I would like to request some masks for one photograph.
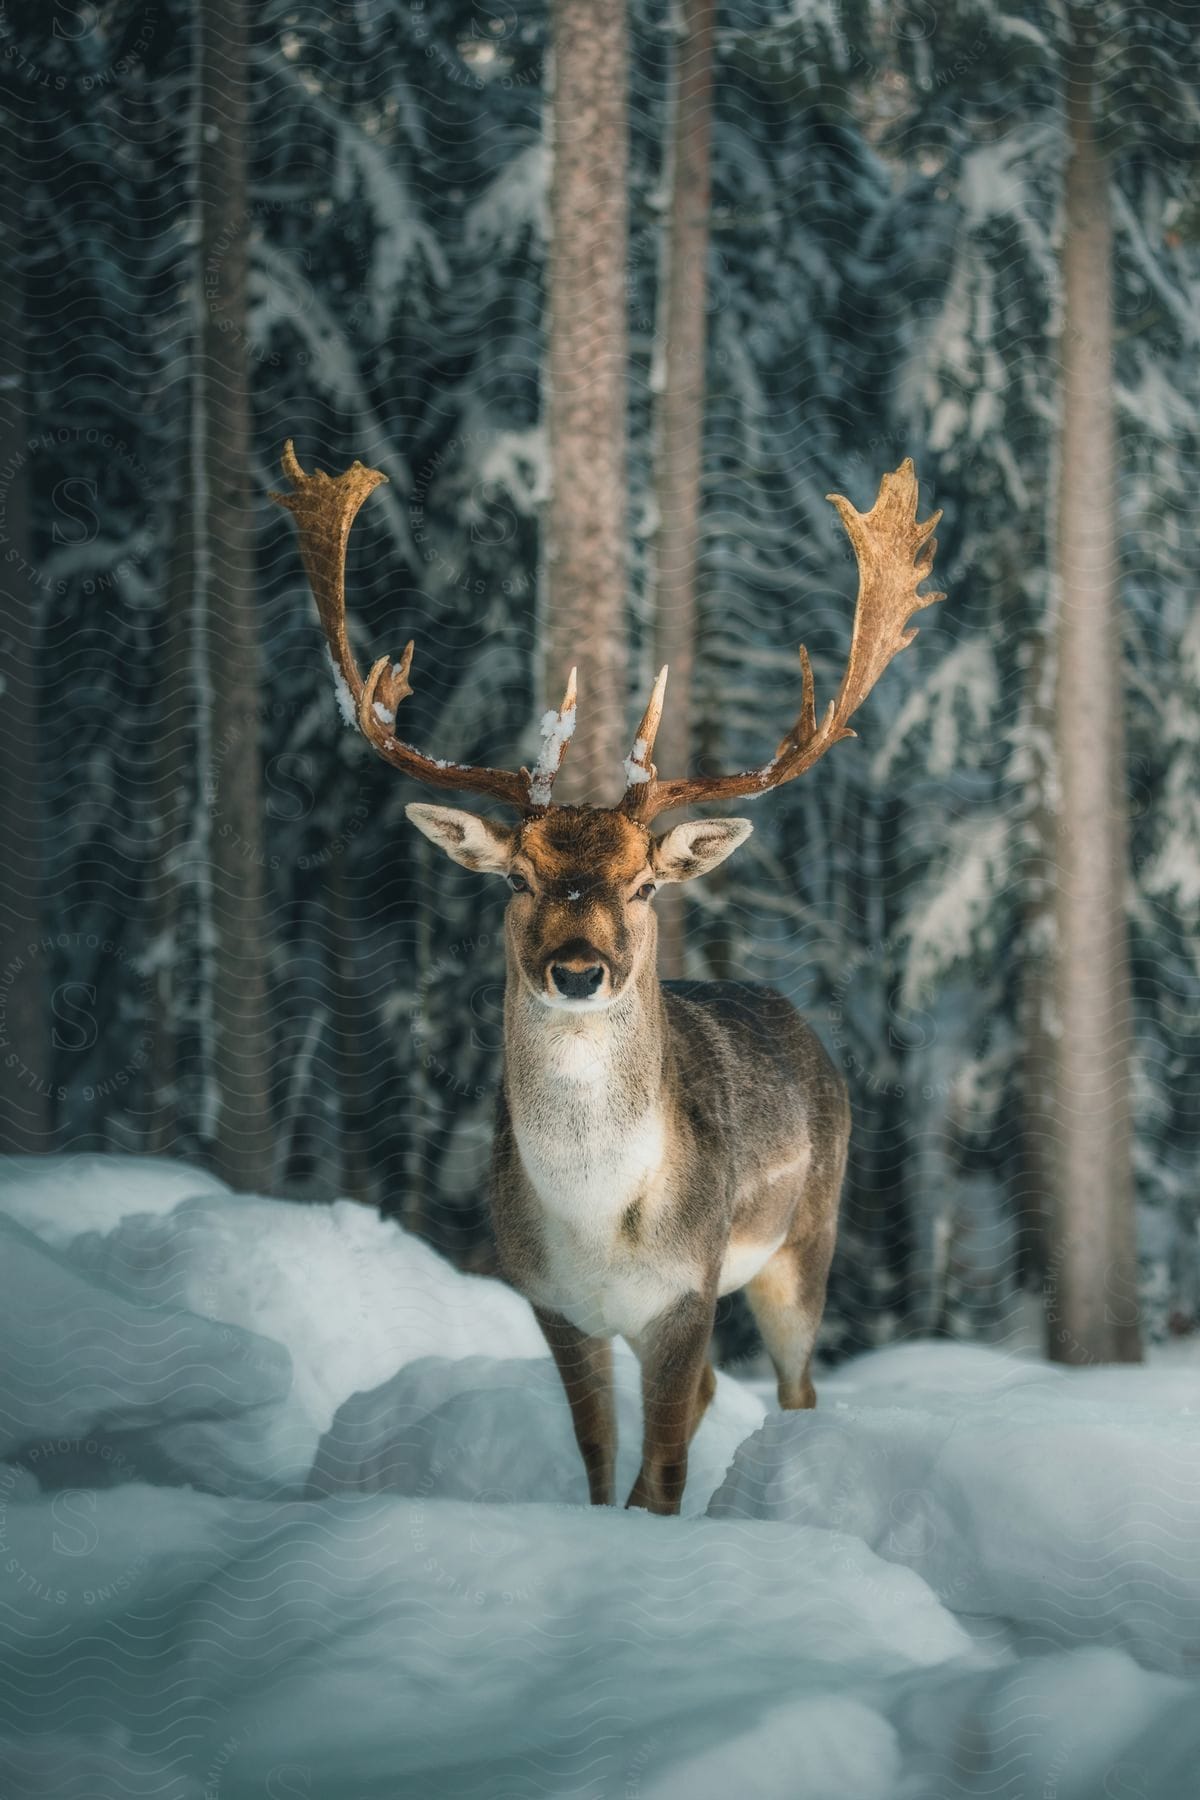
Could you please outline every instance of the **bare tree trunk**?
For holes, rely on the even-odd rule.
[[[34,951],[42,926],[40,761],[37,734],[37,681],[40,596],[30,557],[30,453],[25,394],[24,323],[24,207],[27,185],[20,148],[25,125],[17,109],[9,113],[5,142],[5,180],[0,186],[0,676],[4,688],[0,711],[0,1152],[48,1151],[51,1127],[48,1008],[44,982],[45,956]]]
[[[1091,45],[1077,13],[1066,95],[1070,134],[1064,249],[1064,381],[1059,533],[1060,626],[1057,665],[1057,718],[1059,775],[1057,935],[1059,1192],[1056,1240],[1047,1287],[1050,1355],[1070,1363],[1139,1359],[1129,1106],[1130,980],[1125,905],[1127,849],[1111,324],[1112,241],[1108,168],[1095,128],[1096,83]]]
[[[543,588],[546,610],[544,684],[548,703],[558,704],[570,666],[579,663],[581,692],[576,737],[556,786],[556,800],[612,802],[626,753],[626,388],[627,116],[628,50],[625,0],[553,0],[552,177],[547,411],[552,482],[547,512]]]
[[[147,1083],[147,1148],[158,1155],[176,1150],[184,1113],[181,1090],[182,1074],[179,1040],[185,999],[184,948],[181,940],[183,860],[191,815],[196,802],[193,735],[196,695],[192,675],[195,652],[193,608],[196,552],[193,448],[188,428],[197,347],[190,333],[183,348],[183,394],[172,521],[172,542],[165,578],[163,652],[158,692],[159,718],[158,752],[153,773],[154,862],[147,875],[149,952],[147,964],[153,987],[153,1057]]]
[[[218,1097],[215,1150],[219,1172],[240,1188],[267,1188],[273,1165],[264,961],[263,878],[258,730],[259,678],[254,606],[249,384],[246,335],[248,94],[246,0],[208,0],[195,14],[199,39],[199,185],[203,303],[196,399],[202,489],[197,548],[206,603],[202,620],[212,728],[207,773],[213,932],[214,1079]]]
[[[340,1127],[340,1193],[362,1202],[375,1203],[378,1197],[370,1153],[368,1123],[375,1100],[376,1075],[386,1056],[386,1046],[377,1028],[374,1008],[361,986],[354,956],[355,923],[346,864],[348,853],[344,846],[336,850],[329,869],[324,901],[329,976],[333,992],[332,1026]]]
[[[1019,1260],[1021,1277],[1026,1285],[1045,1285],[1051,1259],[1057,1185],[1055,1150],[1057,1123],[1054,1095],[1058,1037],[1055,1001],[1055,857],[1057,822],[1053,797],[1054,774],[1049,753],[1055,727],[1053,660],[1044,633],[1032,638],[1025,707],[1031,765],[1026,785],[1024,818],[1025,851],[1022,875],[1022,951],[1017,1002],[1020,1046],[1019,1083],[1021,1114],[1018,1153]]]
[[[676,43],[668,174],[670,205],[663,260],[656,374],[657,383],[655,485],[658,517],[655,561],[656,663],[670,665],[670,697],[655,745],[659,767],[683,774],[691,758],[691,712],[697,626],[696,581],[700,527],[704,413],[713,45],[715,0],[680,0],[681,32]],[[685,887],[667,886],[659,896],[659,967],[665,977],[684,975]]]

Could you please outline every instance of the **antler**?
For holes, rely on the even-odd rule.
[[[860,578],[849,657],[837,697],[817,723],[812,672],[806,649],[801,646],[802,702],[798,717],[769,762],[757,768],[730,775],[686,777],[660,781],[650,757],[661,716],[667,671],[661,670],[625,769],[628,784],[620,807],[628,815],[645,823],[661,812],[680,805],[756,796],[804,774],[839,740],[857,735],[847,723],[895,655],[914,640],[918,629],[907,625],[913,611],[946,597],[941,593],[917,594],[917,588],[931,575],[936,543],[931,537],[942,515],[940,511],[923,523],[916,521],[918,484],[911,459],[905,459],[899,469],[883,476],[874,508],[862,515],[841,495],[827,496],[837,509],[855,552]]]
[[[285,445],[281,466],[295,488],[289,495],[271,493],[271,499],[292,513],[299,527],[301,553],[327,640],[339,702],[347,723],[355,724],[384,760],[426,785],[485,794],[521,812],[537,812],[549,806],[553,782],[570,739],[575,717],[575,673],[573,669],[561,709],[543,718],[541,751],[533,774],[464,765],[430,757],[396,739],[394,728],[398,707],[413,691],[408,680],[415,648],[411,639],[397,663],[385,656],[376,661],[364,681],[350,648],[345,617],[345,559],[350,530],[363,502],[388,477],[357,462],[335,479],[319,471],[310,475],[301,470],[291,439]]]

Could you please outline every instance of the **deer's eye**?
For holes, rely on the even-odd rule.
[[[516,873],[510,873],[507,878],[508,885],[511,891],[518,894],[530,892],[530,884],[524,877]]]
[[[652,881],[642,884],[636,892],[634,898],[640,901],[649,901],[656,891],[656,884]]]

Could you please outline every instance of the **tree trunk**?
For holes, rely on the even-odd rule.
[[[268,1188],[272,1169],[269,1038],[266,1017],[259,747],[259,672],[255,631],[249,390],[246,334],[248,82],[245,0],[210,0],[195,13],[199,38],[199,170],[202,306],[196,398],[201,497],[197,547],[211,730],[206,775],[212,892],[214,1067],[212,1072],[217,1096],[215,1158],[221,1175],[237,1188]]]
[[[1058,548],[1060,609],[1056,707],[1060,794],[1057,828],[1057,990],[1061,1036],[1057,1045],[1058,1201],[1056,1239],[1047,1285],[1049,1350],[1054,1359],[1072,1363],[1139,1359],[1129,1106],[1130,982],[1125,900],[1127,848],[1111,327],[1112,239],[1108,169],[1095,127],[1096,84],[1092,48],[1077,17],[1066,95],[1070,137],[1064,246],[1063,417]]]
[[[558,704],[571,665],[580,665],[580,701],[576,734],[555,789],[556,801],[611,802],[617,795],[626,744],[626,383],[627,113],[628,54],[625,0],[553,0],[552,168],[547,417],[552,481],[547,513],[543,589],[546,611],[544,681],[547,704]]]
[[[1058,1039],[1055,998],[1054,913],[1056,902],[1055,863],[1057,823],[1053,795],[1054,771],[1050,751],[1055,729],[1054,674],[1050,649],[1043,632],[1032,638],[1024,711],[1029,737],[1026,753],[1032,761],[1024,794],[1021,952],[1016,1000],[1019,1044],[1020,1139],[1017,1148],[1017,1184],[1019,1277],[1028,1286],[1044,1287],[1052,1256],[1055,1217],[1057,1116],[1054,1098]]]
[[[656,623],[655,662],[670,665],[670,694],[656,743],[656,763],[671,774],[687,772],[691,750],[691,712],[697,626],[696,583],[700,529],[704,411],[713,39],[715,0],[681,0],[682,29],[676,45],[668,174],[670,206],[663,260],[658,346],[655,467],[657,522],[655,582]],[[684,975],[685,886],[667,886],[659,896],[659,966],[665,977]]]
[[[24,205],[28,187],[19,152],[26,124],[16,109],[8,115],[5,178],[0,196],[0,631],[0,847],[0,1151],[11,1153],[50,1150],[50,1047],[44,954],[29,953],[41,934],[41,844],[40,761],[37,733],[37,682],[40,594],[30,556],[30,453],[25,395],[24,336]]]
[[[165,1156],[176,1151],[188,1111],[183,1092],[185,1081],[180,1042],[188,988],[182,928],[184,863],[189,827],[197,800],[195,785],[194,580],[196,572],[195,498],[196,472],[189,426],[197,355],[196,334],[187,332],[182,338],[180,425],[172,512],[170,553],[165,575],[162,653],[157,693],[159,725],[153,780],[154,861],[147,875],[147,931],[150,948],[146,963],[154,994],[153,1057],[147,1080],[146,1149]],[[194,295],[187,310],[196,312]]]
[[[340,1164],[340,1193],[371,1205],[379,1199],[371,1158],[368,1123],[375,1105],[379,1070],[383,1065],[388,1049],[377,1026],[374,1008],[359,979],[354,951],[356,923],[350,897],[346,847],[336,848],[328,873],[324,902],[327,966],[333,994],[333,1031],[338,1109]]]

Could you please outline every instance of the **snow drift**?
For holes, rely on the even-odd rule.
[[[300,1796],[313,1800],[472,1796],[936,1800],[943,1795],[1039,1800],[1191,1796],[1200,1749],[1200,1404],[1190,1370],[1062,1372],[987,1351],[931,1344],[879,1352],[824,1380],[817,1414],[782,1416],[726,1377],[699,1436],[682,1520],[587,1509],[566,1406],[528,1307],[500,1284],[459,1275],[399,1229],[346,1202],[328,1210],[242,1196],[166,1162],[16,1158],[0,1171],[0,1341],[9,1374],[0,1414],[0,1793],[63,1800]],[[639,1403],[636,1365],[617,1355],[623,1481],[636,1465]]]

